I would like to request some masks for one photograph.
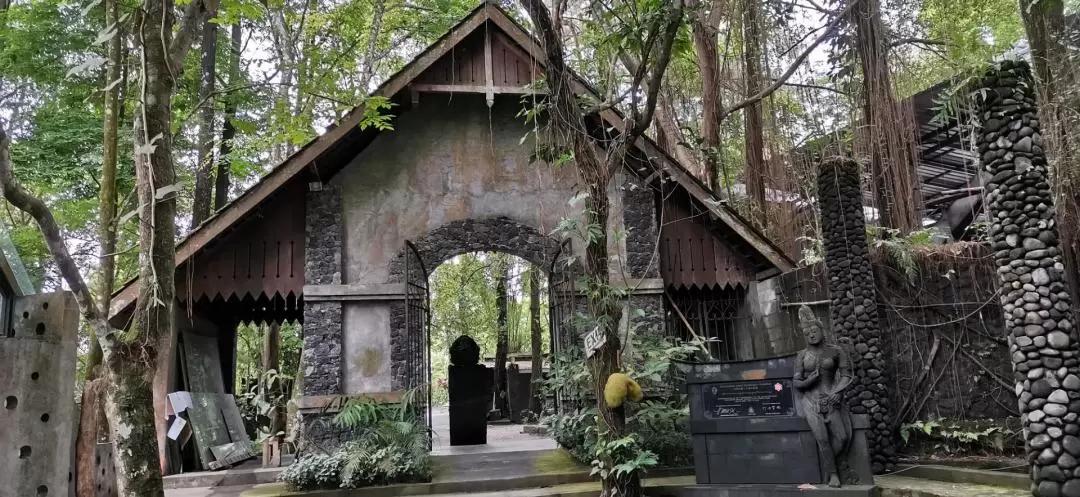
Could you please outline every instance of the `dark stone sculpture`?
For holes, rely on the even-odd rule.
[[[888,380],[877,306],[877,294],[867,241],[858,163],[849,159],[832,159],[820,165],[818,185],[830,300],[830,324],[837,342],[851,352],[854,380],[844,395],[851,413],[869,416],[871,432],[867,434],[873,471],[877,473],[891,470],[895,463],[894,431],[891,426]]]
[[[798,353],[794,366],[793,385],[797,393],[798,402],[816,440],[822,464],[825,469],[830,487],[841,487],[840,471],[846,469],[847,454],[852,438],[852,418],[846,405],[843,401],[843,394],[852,381],[850,360],[842,348],[825,342],[824,328],[809,307],[803,306],[799,310],[800,321],[807,347]]]
[[[1035,497],[1080,497],[1080,368],[1078,364],[1078,338],[1069,313],[1071,297],[1065,284],[1065,274],[1055,224],[1055,210],[1048,178],[1048,166],[1036,108],[1034,84],[1028,63],[1021,61],[1005,61],[981,79],[981,90],[973,92],[982,128],[978,138],[978,149],[983,165],[992,176],[987,188],[986,200],[990,222],[989,233],[998,269],[1001,300],[1010,349],[1028,459],[1031,463],[1032,490]]]
[[[471,337],[461,336],[452,343],[450,349],[451,364],[448,369],[450,441],[451,446],[486,444],[487,413],[491,409],[494,380],[492,370],[483,365],[478,364],[480,355],[479,347]]]

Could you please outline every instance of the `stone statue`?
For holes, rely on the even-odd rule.
[[[799,319],[807,347],[798,353],[794,367],[793,384],[797,393],[797,400],[817,442],[820,456],[828,475],[828,486],[838,488],[841,484],[840,472],[842,466],[846,468],[846,458],[852,437],[852,419],[844,400],[844,391],[851,383],[853,379],[850,360],[842,348],[825,342],[824,328],[811,309],[805,305],[799,308]]]

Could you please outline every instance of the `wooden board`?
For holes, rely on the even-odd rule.
[[[246,447],[250,455],[251,442],[244,429],[242,418],[232,395],[216,393],[193,393],[191,395],[193,405],[186,412],[194,433],[196,452],[202,469],[219,469],[223,466],[215,455],[214,450],[221,452],[221,446],[235,444],[240,447]]]
[[[225,393],[225,389],[218,342],[216,338],[203,336],[190,333],[182,333],[186,376],[185,381],[186,389],[191,392],[208,393]]]

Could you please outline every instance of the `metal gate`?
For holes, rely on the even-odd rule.
[[[430,320],[428,275],[418,251],[413,243],[406,241],[405,254],[405,273],[406,373],[406,388],[413,396],[412,401],[414,406],[423,412],[423,417],[429,430],[429,448],[431,444],[430,432],[432,425],[430,376]]]
[[[576,269],[579,265],[574,262],[571,240],[565,240],[552,261],[549,273],[548,296],[549,307],[550,349],[552,360],[568,352],[574,347],[579,347],[579,339],[575,324],[579,310],[579,297],[576,286],[579,275]],[[566,395],[561,391],[556,393],[556,407],[559,412],[566,410]]]

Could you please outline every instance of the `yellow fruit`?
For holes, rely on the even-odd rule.
[[[638,402],[642,401],[644,396],[643,392],[639,384],[633,380],[631,378],[627,386],[628,394],[628,398],[634,402]]]
[[[625,374],[621,373],[614,373],[609,376],[606,382],[604,390],[605,401],[608,407],[613,409],[622,405],[626,398],[636,402],[642,400],[643,393],[639,384]]]

